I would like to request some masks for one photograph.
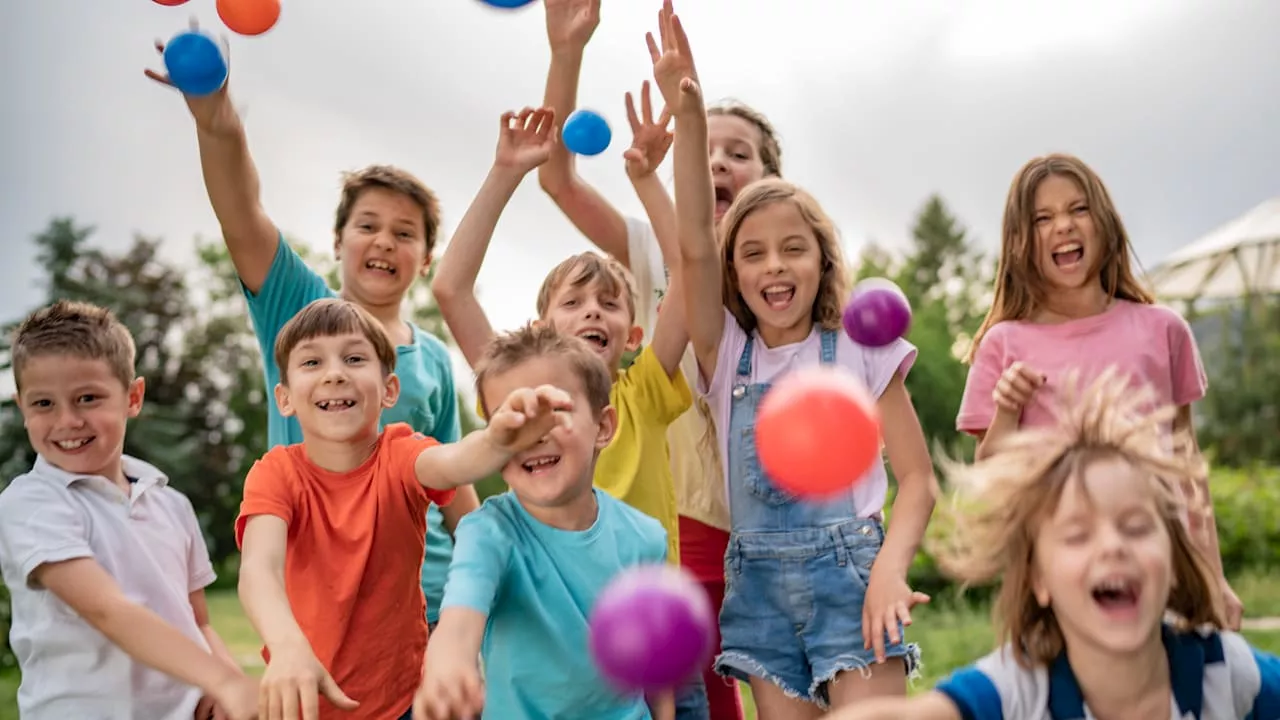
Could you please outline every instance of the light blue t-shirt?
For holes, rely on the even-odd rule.
[[[572,532],[550,527],[533,518],[510,492],[488,498],[480,508],[464,517],[456,530],[456,547],[441,608],[467,607],[488,615],[482,650],[486,691],[483,720],[538,720],[577,717],[599,720],[645,720],[651,717],[643,696],[622,696],[608,686],[592,662],[588,642],[588,617],[598,594],[624,567],[665,562],[666,536],[660,523],[596,489],[597,521],[586,531]]]
[[[1241,635],[1231,632],[1178,633],[1166,625],[1163,631],[1173,695],[1172,720],[1203,719],[1280,720],[1280,659],[1253,649]],[[952,674],[937,685],[936,690],[951,699],[965,720],[1093,720],[1065,653],[1050,666],[1030,669],[1018,665],[1007,646]]]
[[[281,416],[275,403],[273,389],[280,381],[274,354],[274,344],[280,329],[296,314],[313,301],[338,295],[320,275],[308,266],[281,236],[276,256],[259,292],[255,296],[242,286],[262,355],[269,401],[268,433],[269,447],[300,443],[303,439],[297,418]],[[382,412],[380,424],[407,423],[415,430],[444,443],[456,442],[460,435],[460,422],[451,362],[446,346],[435,337],[412,325],[414,344],[397,346],[396,373],[402,386],[397,405]],[[422,575],[422,585],[427,603],[429,623],[436,621],[454,541],[443,526],[443,516],[433,503],[428,512],[428,529]]]

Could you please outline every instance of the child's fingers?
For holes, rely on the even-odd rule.
[[[665,129],[669,126],[672,116],[669,106],[664,105],[663,109],[656,123],[657,126]]]
[[[167,74],[162,74],[150,69],[144,69],[144,75],[157,83],[170,87],[174,87],[170,79]]]
[[[661,59],[661,54],[651,32],[646,32],[646,43],[653,63],[655,64]]]
[[[673,14],[670,18],[671,32],[673,36],[674,46],[681,55],[687,59],[692,57],[690,45],[686,34],[679,17]]]
[[[682,79],[680,87],[681,91],[695,97],[700,97],[700,89],[696,81],[688,77]]]
[[[550,410],[571,410],[573,407],[573,401],[571,396],[563,390],[557,387],[549,385],[544,385],[537,388],[536,392],[539,400],[540,408],[544,408]]]
[[[525,388],[518,388],[509,395],[505,404],[507,409],[511,412],[522,415],[530,415],[536,412],[537,402],[537,397],[531,389]]]
[[[165,43],[159,39],[154,40],[154,46],[158,54],[163,55],[165,48]]]
[[[552,129],[555,127],[556,114],[554,109],[550,108],[546,108],[542,109],[542,115],[538,124],[536,133],[539,139],[545,141],[550,137]]]
[[[625,101],[627,118],[632,130],[633,135],[639,134],[641,127],[640,121],[638,117],[633,99],[632,92],[625,92]]]
[[[641,100],[641,111],[644,123],[647,125],[653,125],[653,116],[649,80],[642,81]]]
[[[516,120],[516,130],[527,130],[529,117],[534,113],[534,109],[527,106],[521,110]]]

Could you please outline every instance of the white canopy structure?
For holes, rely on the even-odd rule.
[[[1261,204],[1242,216],[1175,252],[1148,274],[1148,281],[1158,297],[1164,300],[1190,300],[1198,298],[1219,300],[1239,298],[1249,293],[1280,294],[1280,196]]]

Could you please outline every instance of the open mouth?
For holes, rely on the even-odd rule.
[[[715,195],[715,212],[717,217],[723,215],[731,205],[734,199],[732,191],[729,188],[721,186],[714,187]]]
[[[80,450],[91,444],[95,438],[91,436],[90,437],[65,440],[54,441],[55,445],[64,452],[72,453]]]
[[[1105,579],[1094,585],[1091,594],[1094,600],[1105,613],[1126,615],[1136,611],[1141,588],[1138,583],[1130,579],[1114,577]]]
[[[379,260],[368,260],[365,265],[366,269],[384,273],[392,276],[396,275],[396,268],[387,262]]]
[[[528,459],[520,465],[524,470],[532,475],[537,475],[545,473],[557,466],[561,458],[557,455],[548,455]]]
[[[327,412],[341,412],[355,407],[356,401],[348,399],[337,399],[333,400],[322,400],[315,403],[316,407],[322,411]]]
[[[587,328],[578,332],[576,336],[588,343],[597,349],[604,349],[608,347],[609,343],[608,335],[602,330],[597,328]]]
[[[795,286],[791,284],[776,284],[766,287],[761,293],[763,298],[770,309],[777,311],[784,310],[790,306],[795,296]]]
[[[1054,249],[1052,256],[1054,264],[1060,268],[1070,268],[1075,266],[1081,262],[1084,254],[1082,244],[1075,242],[1071,242]]]

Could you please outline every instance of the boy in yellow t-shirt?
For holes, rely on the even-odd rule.
[[[681,304],[681,283],[673,276],[651,338],[627,370],[620,369],[624,354],[640,347],[644,330],[635,324],[637,299],[630,272],[615,260],[589,252],[563,260],[544,280],[537,299],[538,318],[564,334],[580,338],[602,357],[614,376],[610,399],[619,417],[614,439],[599,457],[594,475],[595,486],[659,521],[667,532],[668,563],[679,563],[678,517],[667,442],[667,427],[692,406],[692,395],[679,365],[688,341]],[[504,113],[494,165],[438,263],[432,290],[442,314],[463,354],[474,368],[495,333],[474,293],[477,276],[501,212],[526,174],[547,160],[553,143],[554,111],[525,109],[521,114]]]

